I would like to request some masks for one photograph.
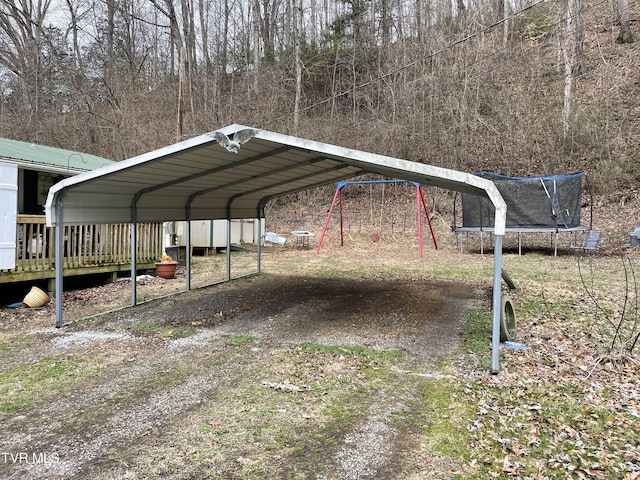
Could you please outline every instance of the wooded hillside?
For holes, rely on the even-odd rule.
[[[530,3],[425,1],[356,0],[319,2],[311,0],[225,2],[160,0],[48,1],[21,0],[0,5],[1,136],[82,151],[120,160],[236,122],[340,145],[466,171],[489,170],[508,175],[543,175],[586,170],[597,194],[614,197],[633,188],[640,178],[640,89],[638,45],[632,41],[640,6],[636,3],[574,0]]]

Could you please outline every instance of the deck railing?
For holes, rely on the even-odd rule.
[[[64,226],[63,264],[65,268],[75,268],[130,263],[131,255],[131,224],[102,224],[100,225],[78,225]],[[46,227],[45,217],[41,215],[17,215],[16,242],[16,265],[13,272],[17,272],[53,269],[55,264],[55,228]],[[156,223],[137,224],[137,264],[154,262],[162,253],[162,224]]]

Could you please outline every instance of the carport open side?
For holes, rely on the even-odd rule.
[[[506,205],[493,181],[467,173],[347,148],[239,125],[230,126],[67,179],[53,186],[49,192],[46,205],[47,225],[54,226],[126,222],[134,226],[141,222],[186,221],[186,244],[191,245],[190,221],[251,218],[264,219],[265,205],[270,199],[372,173],[388,178],[411,181],[426,186],[434,186],[488,198],[495,209],[494,230],[495,238],[493,288],[492,372],[499,373],[499,355],[501,299],[502,243],[506,221]],[[56,326],[63,327],[63,265],[56,263]],[[132,305],[136,305],[137,242],[136,229],[132,228],[131,249]],[[191,290],[191,257],[187,247],[186,270],[186,289]],[[61,259],[63,241],[62,228],[56,228],[55,248]],[[230,279],[231,248],[227,248],[227,280]],[[260,272],[260,245],[259,241],[257,267]]]

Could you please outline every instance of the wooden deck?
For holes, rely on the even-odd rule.
[[[80,225],[64,227],[63,267],[65,277],[89,274],[110,273],[130,270],[131,250],[131,224],[105,224],[103,225]],[[0,283],[18,282],[49,279],[55,278],[55,228],[48,228],[43,215],[17,215],[15,268],[10,270],[0,270]],[[162,254],[162,224],[137,224],[137,268],[141,270],[154,267],[156,259]]]

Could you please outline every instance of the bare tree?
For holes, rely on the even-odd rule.
[[[200,24],[200,31],[203,62],[207,73],[211,67],[211,58],[209,50],[209,28],[210,10],[209,12],[210,5],[203,0],[198,0],[198,9]]]
[[[380,0],[380,13],[381,21],[380,19],[381,41],[382,45],[384,48],[388,47],[390,43],[391,33],[391,26],[392,22],[391,15],[391,11],[392,9],[390,0]]]
[[[564,69],[564,85],[563,98],[562,121],[563,138],[566,140],[569,134],[572,98],[572,89],[574,76],[579,74],[582,68],[583,49],[584,39],[584,5],[582,0],[568,0],[567,4],[565,28],[564,34],[560,40],[560,44]]]
[[[184,42],[185,54],[187,58],[187,62],[185,66],[190,66],[189,74],[191,75],[195,74],[197,67],[197,55],[195,27],[195,16],[193,0],[181,0],[181,8],[182,30]]]
[[[253,88],[254,92],[258,92],[259,86],[260,55],[260,25],[259,10],[260,6],[258,0],[254,0],[252,9],[253,19],[252,23],[253,33],[253,62],[254,66],[253,71]]]
[[[619,0],[620,27],[619,35],[616,40],[617,44],[632,43],[634,40],[630,28],[629,7],[628,0]]]
[[[295,83],[294,118],[294,134],[297,134],[299,123],[299,115],[301,99],[302,85],[302,62],[300,56],[300,43],[301,27],[300,27],[302,15],[302,0],[299,0],[299,4],[293,4],[293,20],[294,31],[295,69],[296,82]]]
[[[264,49],[263,54],[265,58],[268,62],[273,62],[275,58],[275,38],[279,13],[282,3],[280,0],[256,0],[256,5],[257,9],[254,13],[257,17],[260,24],[261,41]]]
[[[415,20],[417,37],[419,42],[422,43],[423,41],[423,4],[422,0],[415,0]]]
[[[105,34],[106,43],[105,54],[105,70],[107,74],[112,73],[113,63],[114,38],[115,26],[115,15],[116,11],[115,4],[115,0],[106,0],[105,4],[107,8]]]
[[[574,56],[574,61],[573,72],[574,76],[580,75],[582,73],[584,54],[585,22],[584,24],[585,6],[585,0],[573,0],[574,16],[573,22],[574,26],[573,32]]]
[[[72,37],[73,53],[76,63],[77,67],[79,71],[84,71],[83,63],[83,59],[78,39],[79,35],[80,26],[79,25],[79,17],[83,16],[77,11],[79,10],[72,2],[72,0],[66,0],[67,7],[69,11],[70,15],[70,28]]]
[[[179,54],[184,50],[185,54],[185,68],[187,78],[193,78],[197,71],[197,55],[196,20],[195,8],[193,0],[180,0],[179,4],[174,2],[174,0],[150,0],[156,9],[168,20],[170,34],[173,46],[172,51],[178,52],[178,56],[183,57]],[[187,84],[187,89],[191,88]]]
[[[11,2],[1,2],[0,7],[0,63],[12,72],[16,81],[13,87],[20,99],[16,106],[24,116],[32,132],[36,132],[40,106],[42,101],[41,96],[46,85],[46,80],[55,68],[58,56],[64,53],[59,51],[60,46],[54,37],[55,30],[44,28],[45,20],[51,6],[51,0],[40,1],[26,0],[19,0]]]
[[[185,73],[186,55],[183,48],[180,53],[179,85],[178,90],[177,120],[176,141],[181,141],[183,132],[183,90]]]

